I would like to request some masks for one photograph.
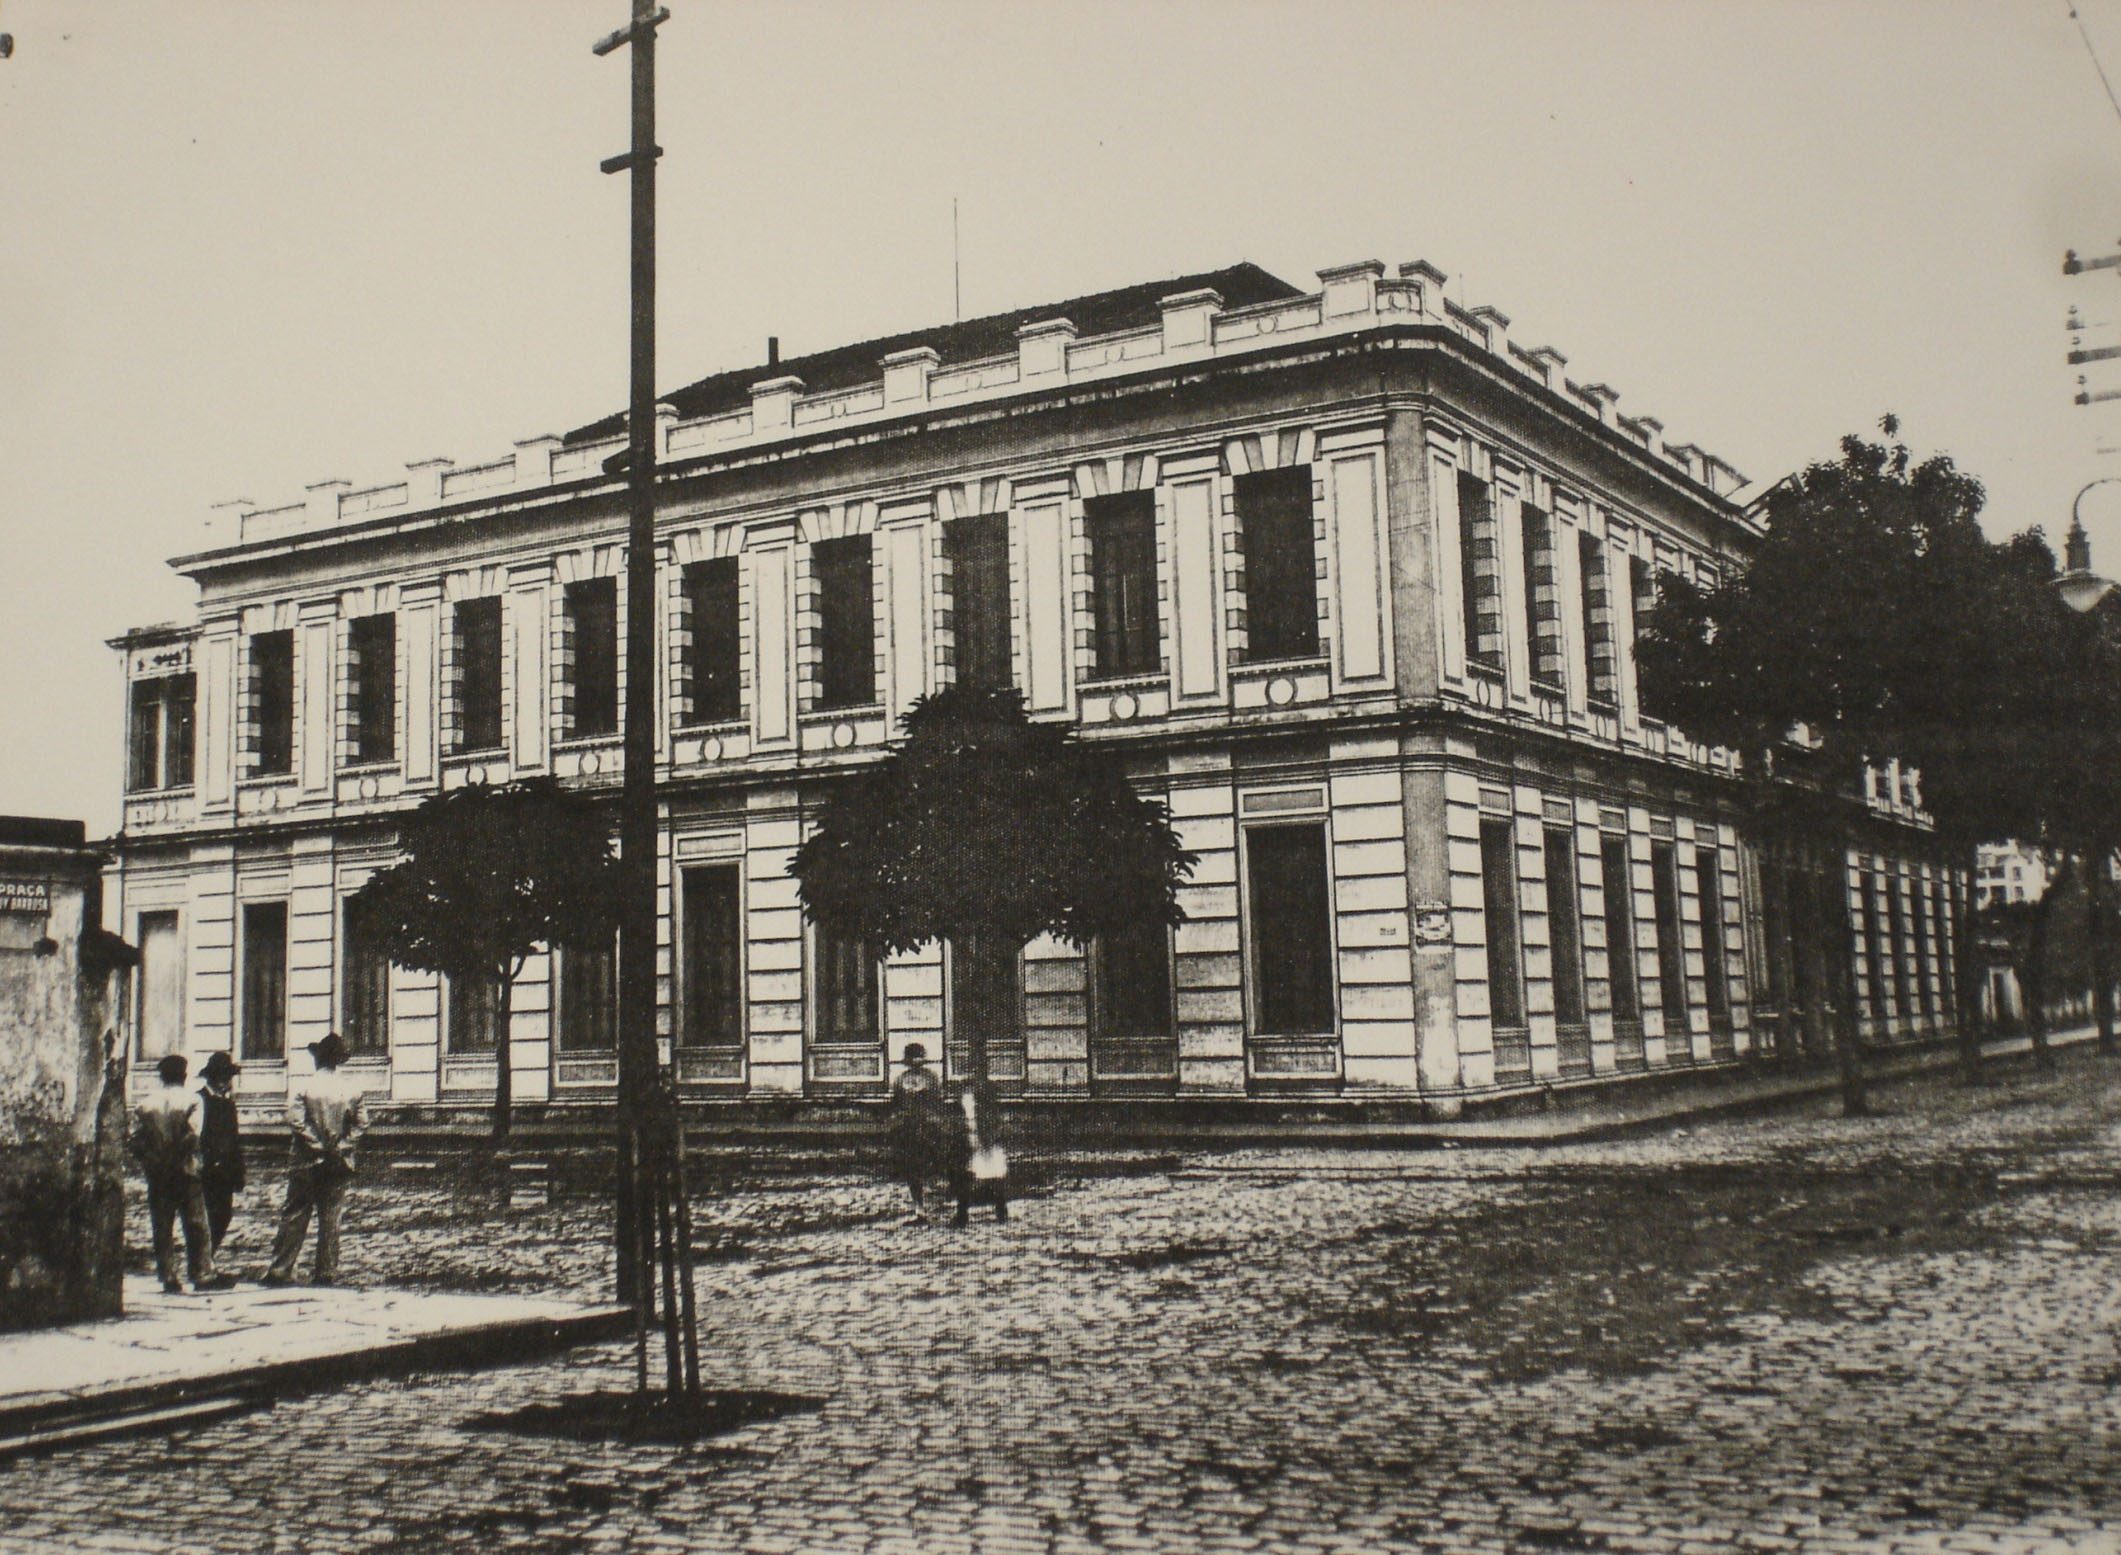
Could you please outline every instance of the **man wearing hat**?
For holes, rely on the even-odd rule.
[[[892,1086],[889,1117],[889,1143],[893,1175],[908,1187],[914,1219],[922,1215],[925,1183],[944,1166],[944,1138],[949,1123],[940,1081],[934,1072],[926,1067],[924,1045],[910,1042],[904,1050],[905,1069]]]
[[[201,1071],[205,1084],[198,1093],[203,1116],[200,1128],[201,1185],[214,1253],[219,1254],[232,1215],[234,1195],[246,1185],[237,1108],[232,1093],[232,1077],[241,1070],[226,1051],[216,1051],[207,1057]]]
[[[156,1068],[160,1085],[135,1107],[127,1145],[145,1177],[156,1264],[165,1293],[182,1293],[175,1260],[173,1222],[182,1220],[186,1247],[187,1271],[195,1291],[224,1288],[234,1280],[216,1274],[200,1179],[201,1101],[186,1085],[188,1062],[181,1054],[162,1057]]]
[[[354,1146],[369,1124],[360,1085],[339,1071],[350,1050],[339,1032],[307,1045],[315,1061],[315,1073],[292,1090],[286,1112],[292,1135],[288,1192],[265,1285],[289,1284],[314,1211],[319,1223],[313,1283],[327,1286],[336,1280],[340,1218],[347,1184],[355,1169]]]

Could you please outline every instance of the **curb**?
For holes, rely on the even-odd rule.
[[[597,1307],[557,1318],[513,1319],[420,1336],[362,1350],[266,1364],[234,1373],[119,1384],[12,1405],[0,1401],[0,1461],[116,1436],[203,1423],[347,1383],[428,1370],[470,1370],[536,1359],[578,1346],[619,1338],[633,1331],[631,1308]]]

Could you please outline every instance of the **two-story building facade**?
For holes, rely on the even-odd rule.
[[[1754,846],[1731,761],[1643,714],[1633,677],[1633,624],[1665,571],[1707,575],[1741,558],[1753,530],[1732,468],[1567,376],[1561,354],[1512,341],[1504,314],[1452,304],[1430,265],[1328,269],[1308,291],[1246,265],[724,373],[674,392],[658,410],[659,1028],[692,1097],[882,1097],[910,1041],[955,1056],[963,977],[945,945],[881,960],[806,923],[786,867],[834,773],[877,759],[913,698],[959,679],[1018,687],[1031,713],[1115,746],[1197,855],[1179,927],[1087,947],[1034,943],[1019,968],[1015,1028],[989,1037],[997,1081],[1029,1097],[1335,1095],[1455,1104],[1496,1090],[1738,1060],[1802,1010],[1805,935],[1832,942],[1875,1041],[1933,1033],[1949,1024],[1955,914],[1913,795],[1896,788],[1827,852],[1790,860]],[[430,460],[377,487],[321,482],[294,505],[216,509],[205,545],[173,563],[201,592],[196,620],[124,636],[130,781],[108,896],[112,926],[139,947],[138,1052],[233,1050],[247,1091],[274,1092],[307,1042],[340,1029],[377,1090],[403,1106],[483,1106],[505,1039],[523,1104],[609,1103],[616,1075],[610,954],[534,957],[502,1034],[478,992],[389,965],[349,899],[392,855],[394,817],[437,789],[543,773],[615,798],[622,773],[626,521],[617,418],[467,468]]]

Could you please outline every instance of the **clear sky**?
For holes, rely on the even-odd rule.
[[[1549,4],[1391,0],[673,0],[660,54],[661,384],[762,360],[767,334],[800,353],[952,316],[951,198],[959,199],[966,316],[1252,259],[1298,282],[1337,262],[1426,258],[1450,274],[1453,297],[1503,308],[1519,341],[1560,348],[1573,376],[1617,387],[1622,405],[1768,481],[1894,410],[1918,449],[1945,448],[1989,486],[1993,528],[2061,527],[2083,483],[2121,470],[2121,405],[2078,409],[2063,320],[2071,302],[2121,342],[2121,270],[2065,282],[2062,251],[2121,252],[2121,127],[2064,0],[1571,0]],[[340,0],[295,6],[212,0],[0,0],[15,46],[0,75],[0,809],[116,823],[122,720],[113,633],[190,611],[190,591],[164,561],[194,546],[209,503],[241,496],[272,506],[329,477],[371,484],[437,454],[473,463],[620,407],[626,398],[626,189],[595,166],[627,142],[627,65],[588,46],[625,19],[626,0]],[[2121,571],[2121,483],[2086,499],[2101,559]],[[2079,0],[2107,69],[2121,72],[2121,0]]]

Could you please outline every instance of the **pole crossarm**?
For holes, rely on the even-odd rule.
[[[638,18],[627,26],[611,33],[593,45],[592,52],[596,57],[604,57],[621,47],[637,42],[644,34],[651,33],[663,22],[670,19],[671,13],[667,8],[659,8],[651,15]]]

